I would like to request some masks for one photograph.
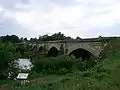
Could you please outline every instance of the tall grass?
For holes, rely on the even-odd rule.
[[[94,67],[90,67],[96,63],[89,61],[85,61],[83,62],[79,60],[75,60],[73,57],[63,56],[55,58],[41,58],[34,63],[35,67],[32,69],[37,72],[35,73],[37,74],[41,72],[47,75],[48,74],[53,74],[55,75],[48,76],[44,76],[40,78],[38,75],[39,78],[37,78],[35,79],[39,81],[36,83],[32,83],[22,87],[17,88],[15,87],[11,89],[14,90],[120,90],[120,56],[119,45],[118,45],[119,43],[116,44],[118,49],[115,50],[113,49],[117,47],[115,45],[114,47],[114,43],[111,43],[113,44],[108,47],[105,49],[106,54],[103,60],[98,64],[97,63]],[[47,77],[47,79],[46,80],[41,82],[41,80],[46,78]],[[56,78],[55,74],[57,74],[58,74]],[[62,74],[64,75],[61,75]],[[52,79],[49,79],[50,78]],[[39,80],[40,79],[40,82]]]
[[[88,69],[86,68],[88,68],[94,65],[95,63],[93,60],[89,61],[90,60],[86,61],[88,60],[84,61],[78,59],[77,61],[75,58],[67,56],[58,56],[60,57],[46,58],[44,57],[39,59],[35,61],[34,66],[32,70],[37,72],[38,73],[42,72],[40,73],[53,74],[65,74],[73,72],[76,70],[78,70],[83,71]]]
[[[65,75],[60,76],[56,79],[53,75],[53,79],[50,83],[48,79],[47,81],[46,79],[47,83],[41,83],[35,84],[31,84],[22,88],[16,89],[17,90],[34,90],[32,89],[37,90],[120,90],[120,77],[119,79],[120,73],[120,52],[112,52],[114,53],[109,53],[105,59],[100,64],[93,66],[95,67],[90,68],[85,71],[80,71],[76,73],[73,73]],[[52,60],[54,60],[53,58]],[[51,75],[50,77],[52,77]]]

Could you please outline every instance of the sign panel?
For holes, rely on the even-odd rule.
[[[19,73],[17,77],[17,79],[27,79],[28,75],[28,73]]]

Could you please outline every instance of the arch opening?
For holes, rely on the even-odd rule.
[[[44,53],[44,48],[45,47],[41,46],[38,51],[41,55],[42,54]]]
[[[52,46],[48,52],[47,56],[51,57],[55,57],[58,56],[59,52],[57,48],[53,46],[53,48]]]
[[[32,50],[35,52],[37,52],[37,46],[34,46]]]
[[[92,55],[93,57],[92,53],[84,49],[80,48],[74,50],[68,55],[72,55],[75,56],[76,59],[82,58],[80,59],[84,60],[89,60]]]

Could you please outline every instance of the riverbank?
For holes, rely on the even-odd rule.
[[[95,66],[90,68],[86,71],[80,72],[81,71],[77,72],[78,71],[64,75],[48,75],[31,80],[35,82],[33,82],[25,86],[19,87],[18,86],[14,84],[14,86],[12,83],[7,86],[12,89],[8,89],[10,90],[120,90],[120,77],[119,79],[120,73],[120,52],[113,52],[107,55],[107,56],[100,64],[96,65]]]

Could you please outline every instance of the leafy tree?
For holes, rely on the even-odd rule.
[[[39,39],[33,38],[29,39],[31,40],[29,41],[34,43],[35,42],[48,41],[61,40],[71,40],[72,38],[68,36],[66,37],[63,33],[59,32],[57,33],[55,33],[50,36],[48,34],[42,35],[44,36],[39,36]]]
[[[27,38],[24,38],[24,41],[27,41]]]
[[[3,77],[3,79],[7,76],[6,73],[8,69],[9,65],[9,63],[12,59],[13,58],[12,54],[11,50],[12,52],[12,48],[10,48],[10,46],[6,44],[0,44],[0,74],[1,80]]]
[[[63,34],[60,32],[53,34],[52,36],[54,40],[64,40],[65,38],[64,34]]]
[[[81,38],[80,37],[76,37],[76,40],[81,40]]]
[[[100,36],[99,34],[98,38],[102,38],[101,34]]]
[[[15,50],[16,46],[10,43],[0,43],[0,79],[6,79],[8,77],[8,73],[10,72],[14,72],[13,71],[16,73],[18,71],[14,68],[16,68],[14,62],[14,60],[17,60],[20,56],[20,54],[19,53],[15,53]]]
[[[18,36],[14,35],[9,36],[9,35],[5,36],[2,36],[1,39],[2,42],[9,42],[16,43],[20,43],[21,41]]]
[[[20,40],[22,43],[24,41],[23,37],[21,37]]]
[[[69,36],[68,36],[64,38],[66,39],[64,40],[72,40],[74,39]]]

